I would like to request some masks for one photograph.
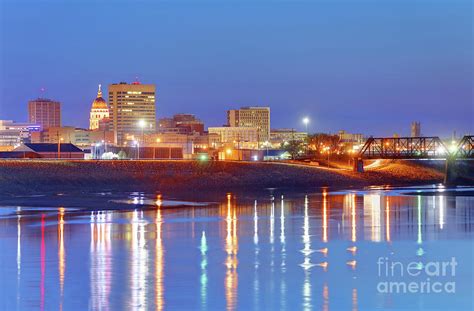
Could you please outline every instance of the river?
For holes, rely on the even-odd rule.
[[[428,186],[424,188],[370,188],[358,191],[334,191],[319,188],[312,193],[283,193],[274,189],[259,195],[249,194],[215,193],[205,201],[182,199],[165,194],[137,193],[96,193],[89,196],[109,197],[110,202],[120,203],[120,208],[105,209],[95,206],[58,207],[54,204],[42,206],[0,206],[0,310],[317,310],[367,310],[380,308],[399,310],[437,309],[468,310],[473,309],[474,197],[462,194],[470,188],[458,189],[456,195],[441,186]]]

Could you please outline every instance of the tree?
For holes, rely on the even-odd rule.
[[[316,154],[321,154],[324,149],[328,147],[331,152],[335,152],[339,151],[339,146],[340,138],[338,135],[334,135],[325,133],[315,133],[317,134],[310,135],[308,138],[308,142],[311,150],[315,150]]]
[[[118,154],[118,158],[122,160],[122,159],[126,159],[127,158],[127,154],[124,152],[126,151],[120,150]]]
[[[292,159],[295,159],[299,153],[303,150],[303,144],[301,141],[293,140],[291,141],[289,141],[282,144],[282,149],[290,153]]]

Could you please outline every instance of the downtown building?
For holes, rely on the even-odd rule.
[[[213,135],[218,137],[218,146],[212,146],[215,147],[230,147],[239,149],[243,148],[250,149],[258,149],[259,141],[259,132],[257,127],[246,127],[226,126],[221,127],[209,127],[208,130],[209,135]]]
[[[228,127],[234,127],[257,128],[257,140],[260,145],[270,140],[270,107],[242,107],[244,108],[233,110],[229,110],[227,113]]]
[[[108,91],[109,99],[109,112],[114,134],[114,143],[121,145],[128,140],[141,140],[142,135],[155,132],[156,122],[155,96],[156,90],[155,85],[147,84],[141,84],[137,81],[130,84],[121,81],[121,83],[109,85]]]
[[[40,125],[44,129],[51,127],[61,127],[61,102],[55,101],[49,99],[37,98],[39,99],[28,101],[28,118],[30,123]]]
[[[283,144],[287,143],[291,141],[297,141],[302,142],[306,141],[306,140],[308,136],[307,132],[304,132],[298,131],[293,128],[281,128],[279,129],[272,129],[270,135],[270,145],[274,148],[280,148],[284,145]]]
[[[193,114],[187,114],[182,113],[176,114],[170,118],[162,118],[157,121],[157,133],[168,133],[191,134],[195,133],[204,134],[204,123]]]
[[[95,100],[93,101],[90,113],[90,120],[89,129],[92,130],[97,130],[103,127],[103,123],[107,119],[109,118],[109,110],[106,101],[103,99],[102,94],[101,85],[99,84],[97,96]]]
[[[41,126],[37,124],[25,123],[19,123],[12,120],[0,120],[0,150],[10,150],[19,145],[23,143],[29,143],[31,140],[31,136],[33,132],[40,132]]]
[[[113,144],[114,137],[113,132],[104,130],[91,130],[69,126],[65,126],[61,127],[50,127],[41,131],[31,133],[31,143],[70,143],[81,147],[82,148],[88,148],[92,145],[99,143],[108,144],[108,145]]]

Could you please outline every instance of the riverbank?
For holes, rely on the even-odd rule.
[[[359,188],[371,185],[395,185],[400,186],[439,183],[443,181],[442,165],[422,165],[410,162],[389,162],[362,173],[357,173],[347,170],[281,163],[237,162],[211,161],[207,162],[189,161],[59,161],[32,160],[28,161],[16,160],[0,161],[0,189],[3,194],[39,193],[53,191],[59,192],[70,191],[154,191],[183,190],[198,191],[211,190],[232,191],[238,189],[250,190],[270,188],[290,188],[312,189],[320,187]]]

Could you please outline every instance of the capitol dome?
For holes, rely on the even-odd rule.
[[[101,85],[99,83],[99,90],[98,88],[97,98],[93,101],[92,105],[92,109],[108,109],[107,103],[106,102],[102,97]]]
[[[90,113],[90,124],[89,128],[90,130],[94,130],[98,129],[101,121],[107,118],[109,118],[109,112],[108,107],[106,102],[102,97],[101,85],[99,83],[99,90],[98,88],[97,98],[93,101],[92,106]]]

